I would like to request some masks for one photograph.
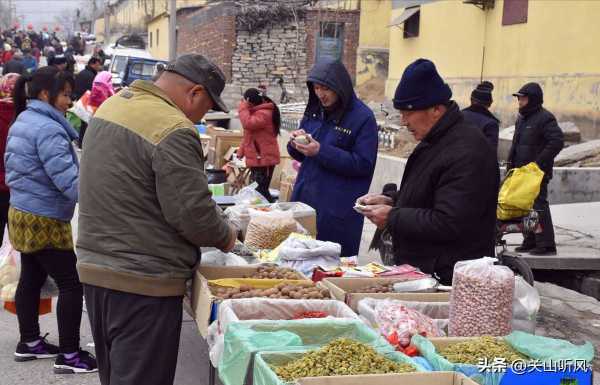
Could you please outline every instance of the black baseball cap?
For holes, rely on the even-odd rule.
[[[226,105],[220,97],[225,85],[225,77],[221,70],[213,63],[202,55],[196,54],[187,54],[179,57],[174,61],[171,62],[166,66],[165,71],[175,73],[198,85],[202,85],[207,91],[211,97],[215,105],[214,110],[219,111],[230,112]]]

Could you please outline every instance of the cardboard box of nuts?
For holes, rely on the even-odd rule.
[[[433,302],[448,302],[450,299],[450,292],[418,293],[379,292],[368,290],[374,286],[394,284],[396,282],[402,282],[405,280],[389,278],[327,278],[322,281],[330,290],[332,297],[348,304],[352,310],[357,311],[358,301],[364,298],[370,298],[383,299],[387,298],[408,301]]]
[[[477,383],[460,373],[452,372],[424,372],[420,373],[386,374],[361,375],[357,376],[314,377],[302,378],[297,381],[297,385],[362,385],[366,384],[371,385],[388,385],[392,384],[413,385],[478,385]]]
[[[191,308],[192,316],[194,317],[201,335],[206,338],[209,324],[217,317],[218,305],[223,298],[218,297],[213,290],[214,286],[209,281],[214,282],[218,280],[234,280],[238,282],[259,272],[259,266],[231,266],[227,267],[213,266],[200,266],[194,273],[191,298]],[[301,283],[307,285],[313,283],[300,273],[296,272],[300,280],[270,279],[264,279],[260,286],[261,289],[272,288],[284,282],[292,283]],[[320,289],[325,289],[325,286],[319,286]]]

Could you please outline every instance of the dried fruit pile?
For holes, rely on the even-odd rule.
[[[214,286],[210,289],[214,295],[222,299],[234,299],[262,297],[276,299],[329,299],[330,295],[327,289],[317,287],[313,282],[307,281],[295,284],[289,284],[283,283],[269,289],[256,289],[248,285],[242,285],[238,288],[233,288]]]
[[[292,381],[304,377],[337,376],[350,375],[396,373],[414,372],[415,368],[409,364],[393,362],[379,354],[369,346],[350,339],[341,338],[334,341],[317,350],[305,354],[300,358],[281,366],[271,366],[275,373],[284,381]]]
[[[258,267],[257,271],[251,275],[243,278],[266,279],[278,279],[297,280],[301,280],[306,279],[293,269],[283,267],[279,267],[274,265],[269,265],[267,266],[262,266]]]
[[[484,336],[473,340],[455,344],[444,349],[439,353],[452,363],[457,363],[477,365],[483,360],[487,359],[488,362],[493,362],[497,358],[503,359],[509,364],[521,360],[528,360],[528,358],[517,351],[504,341],[490,336]]]
[[[393,292],[393,284],[395,283],[388,283],[384,284],[375,284],[353,290],[354,293],[386,293]]]

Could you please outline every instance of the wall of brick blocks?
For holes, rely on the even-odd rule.
[[[178,54],[189,53],[196,53],[204,55],[210,59],[218,65],[224,73],[229,82],[232,78],[232,59],[236,41],[236,32],[235,28],[236,12],[235,5],[231,2],[224,2],[211,5],[201,9],[182,17],[178,27],[178,37],[177,48]]]

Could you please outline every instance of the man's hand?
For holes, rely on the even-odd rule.
[[[357,203],[367,206],[372,205],[387,205],[392,206],[393,202],[392,198],[380,194],[370,193],[358,198]]]
[[[304,155],[308,157],[313,157],[317,155],[319,153],[320,149],[320,143],[315,140],[314,138],[310,137],[309,140],[310,140],[309,144],[306,145],[298,143],[294,141],[292,142],[294,147],[300,152]]]
[[[380,229],[382,229],[386,227],[390,211],[394,208],[391,205],[379,204],[376,205],[371,205],[366,207],[362,212],[362,214]]]
[[[230,252],[234,248],[236,241],[238,237],[238,230],[235,226],[231,225],[229,225],[230,231],[230,235],[229,240],[225,248],[221,249],[221,251],[226,252]]]

